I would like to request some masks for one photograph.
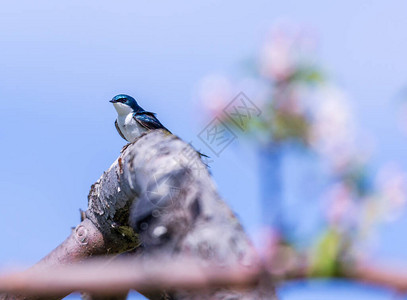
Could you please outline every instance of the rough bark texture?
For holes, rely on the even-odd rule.
[[[133,255],[151,258],[156,256],[189,257],[201,259],[203,265],[214,263],[223,266],[230,266],[236,264],[247,266],[257,262],[256,257],[250,243],[239,222],[229,208],[220,198],[205,166],[201,161],[199,155],[190,146],[173,135],[159,130],[149,132],[124,149],[120,156],[92,187],[88,198],[89,204],[85,219],[74,231],[68,239],[34,267],[45,268],[58,264],[67,264],[79,261],[94,255],[121,253],[134,249]],[[164,291],[148,295],[149,299],[274,299],[274,287],[267,286],[248,291],[216,290],[198,294],[186,291]]]

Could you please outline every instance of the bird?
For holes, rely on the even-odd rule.
[[[113,97],[110,101],[114,106],[117,112],[118,116],[115,122],[115,126],[120,136],[130,143],[132,143],[138,139],[143,133],[153,130],[161,129],[166,131],[168,134],[172,134],[157,118],[155,113],[144,110],[133,97],[125,94],[120,94]],[[200,158],[210,158],[207,155],[195,150]],[[123,151],[131,144],[129,144],[124,147],[122,151]],[[207,163],[203,163],[208,167]]]
[[[120,94],[113,97],[110,101],[114,106],[118,115],[115,121],[115,126],[120,136],[130,143],[134,142],[138,138],[144,133],[151,130],[161,129],[166,131],[171,134],[171,132],[164,126],[161,123],[157,118],[155,113],[144,110],[133,97],[124,94]]]

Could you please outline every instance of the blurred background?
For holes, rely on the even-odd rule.
[[[108,101],[117,93],[127,93],[135,97],[143,108],[157,113],[161,122],[173,132],[210,157],[207,161],[222,196],[237,214],[259,250],[273,243],[283,244],[309,259],[312,274],[334,276],[338,273],[337,262],[350,255],[368,257],[373,260],[407,263],[407,219],[405,214],[407,157],[407,36],[406,1],[343,1],[336,3],[321,1],[252,1],[247,3],[232,1],[180,1],[147,3],[138,1],[63,1],[55,2],[38,0],[3,3],[0,13],[0,158],[1,162],[0,185],[0,269],[33,264],[59,244],[80,221],[79,208],[86,209],[89,188],[117,157],[124,143],[114,128],[116,113]],[[368,287],[349,281],[332,279],[292,282],[279,288],[280,299],[394,299],[394,292],[381,288]],[[228,140],[216,147],[206,133],[215,123],[229,133]],[[132,299],[143,299],[134,293]]]

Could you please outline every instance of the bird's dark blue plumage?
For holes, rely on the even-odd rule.
[[[167,128],[163,126],[159,120],[156,117],[154,113],[142,110],[138,112],[134,113],[134,119],[143,127],[149,130],[159,129],[163,129],[168,131],[169,132],[170,132]]]
[[[109,102],[114,103],[121,103],[125,104],[129,106],[133,109],[134,112],[144,111],[144,109],[140,106],[138,104],[136,100],[132,97],[128,95],[122,94],[120,94],[113,97],[113,99]]]

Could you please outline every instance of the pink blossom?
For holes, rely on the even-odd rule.
[[[305,63],[309,63],[316,44],[314,36],[302,28],[293,24],[282,23],[284,24],[278,24],[272,28],[269,35],[260,52],[260,70],[262,75],[276,82],[286,81],[288,79],[297,71],[298,67]]]
[[[204,110],[208,112],[212,116],[221,116],[223,110],[227,105],[233,98],[233,86],[231,82],[227,77],[220,75],[213,75],[207,77],[202,80],[199,89],[199,97]]]
[[[314,100],[310,105],[311,116],[311,126],[310,139],[312,147],[326,158],[334,168],[339,168],[350,162],[357,155],[357,151],[355,143],[355,130],[351,110],[346,95],[339,89],[333,86],[329,86],[325,85],[317,90]]]
[[[342,182],[334,185],[330,188],[326,195],[328,201],[328,205],[326,211],[326,216],[329,223],[338,226],[349,223],[350,220],[352,224],[355,220],[356,208],[353,198],[352,192],[350,188]]]
[[[405,207],[407,194],[406,196],[407,181],[406,174],[400,170],[400,168],[396,164],[392,163],[384,166],[380,171],[378,175],[376,180],[379,194],[381,198],[382,202],[384,218],[387,220],[393,220],[400,216],[403,211]]]

